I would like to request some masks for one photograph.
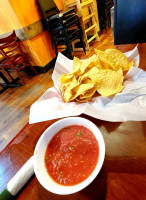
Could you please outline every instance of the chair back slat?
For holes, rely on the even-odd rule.
[[[17,44],[16,46],[9,50],[5,52],[7,55],[10,55],[16,52],[17,51],[19,51],[20,53],[19,46]]]
[[[0,48],[2,55],[6,58],[7,58],[11,59],[16,57],[16,55],[21,54],[22,54],[20,46],[18,40],[16,36],[15,31],[13,31],[11,35],[5,38],[0,39]]]
[[[18,42],[17,38],[12,39],[11,41],[3,43],[0,42],[0,48],[3,49],[10,47],[10,48],[17,45],[18,46],[19,45]]]
[[[13,61],[13,59],[15,59],[19,54],[20,56],[20,52],[16,52],[14,53],[9,55],[9,59]]]
[[[10,43],[11,41],[16,40],[17,40],[17,37],[14,30],[12,33],[13,34],[11,34],[8,36],[4,38],[0,38],[0,44]]]

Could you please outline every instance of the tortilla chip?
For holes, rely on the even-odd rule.
[[[74,56],[73,63],[73,69],[72,74],[76,75],[80,75],[81,73],[81,66],[82,62],[79,58],[75,57]]]
[[[90,70],[79,77],[79,82],[81,83],[84,81],[82,80],[90,79],[94,85],[95,83],[96,85],[97,79],[97,75],[99,71],[98,68],[94,67],[90,69]]]
[[[63,88],[61,92],[62,93],[62,97],[64,101],[64,102],[68,102],[73,100],[74,99],[74,95],[72,91],[73,91],[73,89],[79,85],[77,79],[74,77],[76,76],[74,76],[71,82],[70,82],[63,87],[61,88]]]
[[[80,99],[85,99],[83,98],[89,99],[90,97],[90,100],[96,91],[96,87],[94,85],[94,87],[88,90],[84,95],[80,95],[80,97],[79,95]]]
[[[134,65],[134,61],[132,59],[132,61],[128,63],[128,64],[123,67],[123,71],[126,72],[124,71],[129,71],[132,66]]]
[[[107,57],[105,53],[102,51],[95,49],[95,51],[101,63],[103,69],[112,69],[112,64],[109,62]]]
[[[88,84],[81,84],[78,89],[77,94],[76,92],[75,98],[81,95],[84,96],[84,94],[86,94],[90,89],[94,87],[94,85],[90,83]]]
[[[97,92],[101,94],[104,98],[105,97],[116,94],[122,91],[124,87],[122,84],[123,82],[124,76],[123,78],[123,73],[122,69],[120,69],[117,71],[115,71],[108,69],[105,70],[99,69],[99,71],[97,79],[98,81],[96,86]]]
[[[115,71],[120,69],[121,67],[123,71],[123,72],[128,70],[130,69],[130,68],[133,64],[133,62],[129,62],[127,58],[123,53],[116,49],[107,49],[103,52],[99,50],[95,49],[96,54],[98,55],[101,61],[101,62],[105,69],[110,69],[115,70]]]
[[[88,101],[93,97],[87,98],[80,99],[80,96],[79,98],[78,96],[75,100],[78,102],[83,103]]]
[[[86,70],[87,70],[93,67],[95,63],[96,57],[97,57],[94,53],[94,55],[84,61],[81,65],[81,74],[80,75],[84,73],[85,71]]]
[[[81,60],[76,57],[74,57],[73,64],[73,71],[67,74],[61,75],[60,82],[61,80],[61,84],[59,88],[61,92],[64,102],[67,102],[75,100],[79,102],[85,102],[91,100],[92,97],[96,94],[100,94],[104,97],[114,95],[122,91],[124,87],[123,82],[124,78],[123,73],[125,74],[133,65],[133,61],[129,62],[126,56],[121,52],[115,49],[108,49],[104,51],[102,51],[95,49],[96,54],[95,54],[89,58],[85,59],[86,60],[82,62]]]
[[[61,78],[60,79],[61,83],[66,83],[72,80],[73,76],[74,75],[70,73],[68,74],[61,74]]]

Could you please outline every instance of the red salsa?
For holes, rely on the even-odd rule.
[[[49,174],[52,178],[54,180],[58,183],[64,185],[75,185],[82,182],[83,181],[88,178],[95,168],[98,160],[99,154],[99,146],[97,141],[95,137],[91,131],[87,128],[83,126],[77,125],[72,125],[66,127],[62,129],[56,134],[55,135],[50,142],[47,147],[45,155],[45,163],[47,170]]]

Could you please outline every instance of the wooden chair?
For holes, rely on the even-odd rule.
[[[47,29],[51,35],[51,39],[53,48],[55,48],[56,56],[58,55],[59,49],[65,49],[65,52],[68,54],[65,56],[69,56],[69,58],[73,59],[72,50],[72,43],[76,40],[78,39],[80,42],[82,49],[86,54],[83,38],[83,34],[78,17],[76,13],[76,10],[73,8],[61,13],[60,14],[58,9],[58,12],[55,4],[53,0],[38,0],[38,3],[42,12],[47,25]],[[52,14],[55,12],[57,12],[57,14]]]
[[[96,1],[94,0],[83,0],[80,4],[78,0],[77,0],[79,13],[77,14],[81,15],[82,23],[81,21],[84,37],[86,45],[86,50],[89,50],[89,43],[94,40],[99,41],[100,41],[98,34],[99,28],[98,23],[97,8]]]
[[[99,22],[101,31],[103,31],[104,28],[106,31],[107,34],[107,27],[110,27],[111,25],[110,15],[110,11],[112,7],[113,4],[111,0],[97,0],[98,10]]]
[[[50,34],[51,32],[52,42],[55,48],[56,54],[57,56],[58,52],[58,49],[60,49],[62,45],[63,47],[65,46],[70,58],[73,59],[72,52],[72,44],[75,40],[79,39],[81,46],[84,51],[85,55],[86,53],[85,48],[83,40],[83,35],[82,31],[78,17],[74,8],[72,9],[70,9],[67,11],[58,15],[51,16],[49,20],[48,18],[48,25]]]
[[[100,41],[99,34],[98,36],[99,28],[99,23],[98,16],[97,5],[96,0],[65,0],[63,1],[64,7],[65,9],[73,7],[75,7],[76,4],[76,7],[77,13],[80,20],[81,26],[83,31],[84,41],[86,46],[86,50],[88,50],[90,49],[89,45],[90,47],[89,43],[94,40],[99,41]],[[73,48],[75,51],[74,45]]]
[[[21,49],[20,44],[17,37],[15,33],[15,31],[13,31],[9,36],[0,39],[0,52],[2,55],[4,59],[1,62],[1,67],[5,69],[6,70],[10,69],[16,73],[21,81],[22,85],[26,84],[25,83],[20,74],[19,71],[23,69],[27,66],[31,66],[29,67],[35,72],[33,73],[38,74],[36,70],[34,68],[30,63],[28,63],[22,50]]]

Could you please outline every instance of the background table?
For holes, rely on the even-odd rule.
[[[102,168],[99,174],[93,182],[87,187],[83,190],[77,193],[70,195],[56,195],[44,189],[39,183],[35,175],[30,179],[26,185],[20,192],[17,196],[17,199],[21,199],[25,200],[29,199],[38,200],[47,200],[45,199],[54,200],[52,199],[59,200],[89,200],[93,199],[94,200],[106,199],[112,200],[116,199],[121,200],[125,199],[128,200],[132,200],[136,199],[142,200],[146,199],[146,122],[131,122],[131,121],[122,123],[110,122],[103,121],[84,115],[80,115],[90,120],[98,126],[102,133],[104,138],[106,150],[105,160]],[[23,129],[14,139],[3,151],[0,156],[0,192],[5,187],[7,183],[17,172],[23,165],[33,154],[34,149],[37,142],[40,136],[44,131],[48,127],[57,120],[53,120],[45,122],[38,123],[31,125],[27,124]]]

